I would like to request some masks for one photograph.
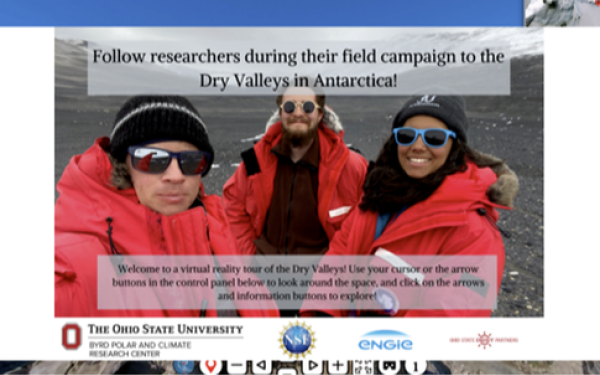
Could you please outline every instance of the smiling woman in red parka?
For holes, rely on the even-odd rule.
[[[398,317],[449,316],[491,316],[491,307],[473,308],[477,299],[491,296],[493,302],[500,286],[504,265],[505,253],[501,234],[496,224],[498,217],[495,207],[505,208],[489,201],[490,186],[498,180],[493,168],[508,168],[496,159],[485,167],[480,155],[468,146],[468,122],[465,111],[464,101],[461,97],[425,95],[409,99],[395,117],[391,136],[386,142],[375,163],[371,165],[364,184],[364,194],[357,210],[353,211],[331,243],[329,251],[323,261],[333,262],[331,255],[361,256],[370,255],[380,264],[386,264],[390,272],[382,278],[401,277],[399,269],[409,269],[414,258],[446,259],[446,265],[465,265],[474,259],[492,259],[492,265],[485,275],[451,274],[423,273],[423,267],[404,276],[421,283],[421,287],[396,288],[397,293],[385,288],[373,289],[374,300],[369,309],[361,309],[361,303],[355,305],[356,310],[350,313],[338,304],[322,308],[319,312],[331,315],[392,315]],[[463,285],[456,288],[424,288],[423,280],[431,279],[429,285],[436,285],[432,277],[465,280]],[[476,284],[492,286],[491,290],[467,286]],[[514,197],[517,185],[504,192]],[[315,310],[309,308],[302,314],[314,316]],[[412,308],[416,302],[420,303],[420,308]]]
[[[238,254],[237,244],[231,233],[220,197],[204,195],[202,180],[208,173],[214,160],[214,152],[209,140],[206,126],[196,110],[186,98],[173,96],[141,96],[130,99],[119,111],[110,137],[99,138],[85,153],[72,158],[57,186],[60,195],[55,207],[55,313],[56,317],[71,316],[114,316],[151,317],[174,316],[185,317],[216,316],[215,290],[211,288],[181,288],[164,293],[127,287],[127,292],[112,294],[120,303],[110,299],[107,305],[99,306],[99,298],[107,289],[99,286],[99,279],[107,279],[118,286],[125,285],[127,280],[116,272],[123,264],[124,256],[205,256]],[[250,310],[237,309],[242,316],[279,316],[275,305],[263,304]],[[108,256],[114,267],[103,274],[97,275],[101,256]],[[146,257],[149,264],[137,264],[138,269],[147,270],[162,257]],[[145,284],[144,276],[133,285]],[[151,274],[157,280],[161,275]],[[154,309],[143,306],[160,306]]]

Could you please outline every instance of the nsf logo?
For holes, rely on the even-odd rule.
[[[280,348],[284,349],[284,354],[288,354],[291,359],[294,355],[298,359],[300,355],[304,358],[307,354],[311,354],[311,352],[314,348],[314,343],[316,340],[314,337],[314,333],[311,329],[311,327],[306,325],[304,322],[301,326],[297,320],[295,325],[291,323],[287,326],[284,326],[282,331],[280,333]]]
[[[391,330],[379,330],[370,332],[362,336],[363,338],[358,345],[361,350],[412,350],[413,344],[412,340],[408,340],[409,336],[402,332]]]

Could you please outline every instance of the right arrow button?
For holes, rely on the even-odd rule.
[[[322,362],[318,362],[311,360],[303,360],[302,363],[302,370],[305,375],[319,375],[323,374],[323,364]]]

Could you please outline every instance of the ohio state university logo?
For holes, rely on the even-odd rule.
[[[81,345],[81,328],[77,324],[73,323],[69,323],[62,327],[62,344],[65,349],[70,350],[74,350],[78,349]]]

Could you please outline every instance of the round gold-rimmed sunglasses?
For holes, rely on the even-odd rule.
[[[315,109],[320,109],[321,107],[312,101],[306,101],[298,103],[294,102],[290,100],[283,103],[280,107],[285,113],[290,114],[292,113],[300,106],[305,113],[308,114],[314,113]]]

